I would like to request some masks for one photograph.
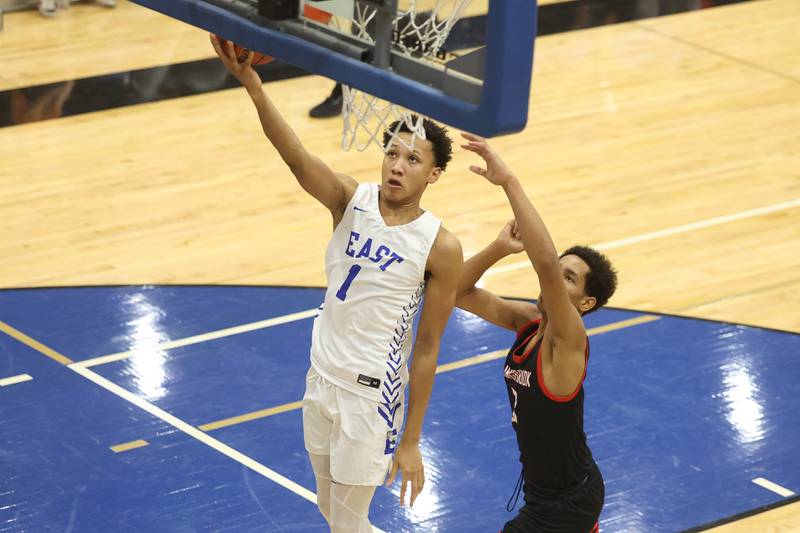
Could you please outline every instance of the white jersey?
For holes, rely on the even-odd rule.
[[[411,222],[398,226],[387,226],[379,211],[379,185],[363,184],[358,187],[332,237],[326,251],[326,270],[328,285],[324,303],[313,325],[311,352],[311,365],[322,377],[345,389],[383,404],[388,412],[382,416],[394,418],[395,410],[399,407],[408,378],[407,360],[412,348],[412,321],[419,309],[425,286],[425,272],[428,256],[442,222],[427,211]]]

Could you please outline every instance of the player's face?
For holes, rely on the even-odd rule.
[[[590,271],[588,264],[576,255],[567,255],[560,258],[560,264],[565,285],[570,300],[577,310],[582,314],[591,309],[594,305],[596,301],[593,297],[590,297],[585,294],[586,279]],[[542,313],[546,313],[546,305],[540,293],[537,301],[537,305]]]
[[[382,189],[388,198],[399,201],[420,196],[428,184],[434,183],[439,177],[441,170],[435,166],[435,159],[431,142],[427,140],[415,139],[411,146],[412,137],[411,133],[401,133],[397,136],[403,140],[393,140],[388,149],[384,158],[382,168]]]

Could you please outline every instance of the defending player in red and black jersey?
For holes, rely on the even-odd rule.
[[[520,454],[525,504],[515,518],[505,524],[502,533],[589,533],[595,531],[604,499],[604,482],[587,444],[583,426],[583,385],[589,357],[589,343],[582,316],[603,306],[616,289],[616,274],[608,260],[596,250],[581,246],[572,247],[559,256],[546,227],[515,176],[483,138],[463,133],[467,143],[462,147],[481,156],[487,167],[470,166],[471,170],[504,189],[516,219],[508,223],[495,241],[464,264],[456,305],[502,327],[516,331],[517,337],[506,359],[504,372]],[[486,270],[502,258],[525,249],[539,278],[541,292],[536,304],[502,298],[475,285]]]

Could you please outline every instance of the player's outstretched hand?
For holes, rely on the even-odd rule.
[[[251,66],[254,55],[253,51],[249,51],[246,60],[242,62],[237,61],[233,42],[219,38],[213,34],[209,35],[212,46],[217,54],[230,72],[235,76],[250,93],[260,90],[262,82],[258,74]]]
[[[495,240],[505,254],[508,255],[519,253],[523,251],[524,247],[519,230],[514,219],[507,222]]]
[[[462,136],[468,141],[467,144],[462,144],[461,147],[477,154],[486,162],[486,168],[475,165],[469,167],[471,171],[485,178],[493,184],[501,186],[514,177],[513,173],[498,155],[489,145],[486,139],[466,132],[462,132]]]
[[[387,488],[392,485],[399,469],[402,476],[400,496],[400,505],[404,505],[406,490],[409,483],[411,485],[410,506],[413,507],[415,500],[423,488],[425,480],[424,473],[424,467],[420,451],[418,445],[412,444],[405,444],[401,439],[394,456],[391,472],[386,484]]]

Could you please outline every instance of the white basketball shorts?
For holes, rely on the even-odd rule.
[[[392,463],[393,453],[398,441],[404,414],[402,405],[393,406],[392,417],[388,419],[385,409],[378,409],[383,405],[335,385],[318,374],[312,366],[306,376],[306,389],[303,401],[303,423],[305,448],[310,454],[330,456],[331,474],[333,482],[350,485],[379,486],[384,482]]]

